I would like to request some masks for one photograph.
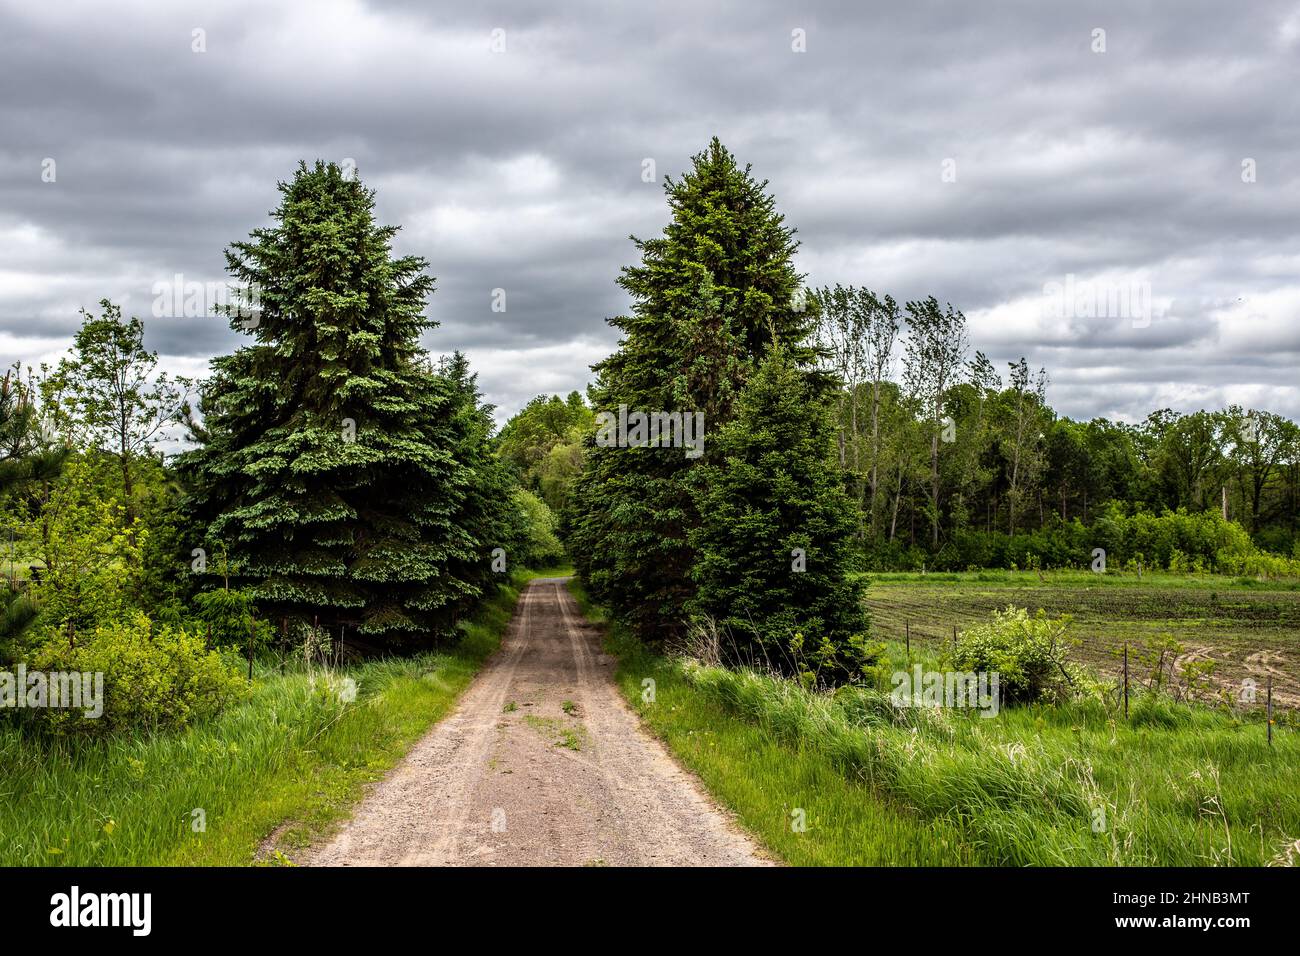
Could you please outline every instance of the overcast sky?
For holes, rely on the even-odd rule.
[[[39,362],[63,354],[78,323],[78,309],[107,296],[146,320],[148,340],[171,369],[196,375],[239,340],[220,319],[152,317],[155,284],[179,273],[189,281],[222,281],[224,247],[263,223],[299,159],[355,160],[363,181],[377,189],[380,219],[402,225],[397,249],[426,256],[439,285],[428,310],[440,325],[425,342],[433,352],[467,351],[488,398],[508,414],[536,393],[581,388],[617,339],[604,321],[627,307],[614,279],[635,254],[627,236],[656,234],[667,219],[661,186],[715,135],[766,180],[802,243],[797,265],[811,284],[856,283],[904,300],[931,294],[965,311],[974,343],[1000,366],[1022,354],[1051,373],[1050,402],[1068,416],[1139,419],[1156,406],[1190,410],[1235,402],[1300,416],[1300,4],[1256,2],[977,3],[516,2],[41,2],[0,0],[0,359]],[[506,290],[506,312],[492,311],[493,289]],[[659,181],[642,181],[648,158]]]

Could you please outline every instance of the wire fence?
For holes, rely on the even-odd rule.
[[[881,639],[916,644],[940,651],[952,646],[966,628],[989,621],[993,613],[1011,606],[1042,609],[1052,617],[1071,614],[1069,658],[1111,678],[1121,676],[1127,649],[1130,684],[1139,686],[1151,683],[1155,659],[1175,680],[1189,664],[1212,665],[1205,677],[1209,692],[1198,696],[1235,696],[1256,688],[1262,697],[1270,687],[1275,706],[1300,709],[1300,598],[1280,602],[1248,595],[1231,595],[1229,600],[1160,599],[1147,596],[1096,597],[1082,607],[1074,595],[1012,588],[993,596],[954,592],[944,594],[890,593],[881,594],[867,593],[874,635]]]

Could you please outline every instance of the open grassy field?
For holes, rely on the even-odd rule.
[[[903,641],[908,629],[915,644],[951,641],[954,626],[960,630],[1009,605],[1073,616],[1072,635],[1078,643],[1071,656],[1107,674],[1118,675],[1124,643],[1130,644],[1132,679],[1143,677],[1138,657],[1165,637],[1172,637],[1185,648],[1179,662],[1211,659],[1217,664],[1212,678],[1215,688],[1237,695],[1245,678],[1255,679],[1261,699],[1268,677],[1272,678],[1275,705],[1300,708],[1300,583],[1205,575],[1094,573],[1083,571],[982,571],[958,573],[885,573],[868,575],[867,598],[875,634],[882,639]]]

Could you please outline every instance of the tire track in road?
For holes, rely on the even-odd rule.
[[[642,727],[613,682],[614,660],[600,650],[600,631],[583,621],[563,579],[536,579],[526,587],[502,645],[467,690],[452,715],[434,727],[360,804],[352,820],[327,844],[309,855],[305,862],[322,865],[762,865],[770,863],[705,792]]]

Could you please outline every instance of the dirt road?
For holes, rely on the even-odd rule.
[[[392,773],[375,787],[342,832],[303,862],[321,865],[761,865],[767,861],[715,805],[692,776],[680,769],[660,744],[646,734],[611,680],[614,661],[600,650],[600,632],[583,620],[562,579],[537,579],[525,589],[502,646],[466,692],[455,712],[423,738]]]

